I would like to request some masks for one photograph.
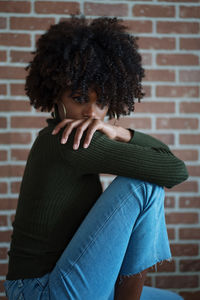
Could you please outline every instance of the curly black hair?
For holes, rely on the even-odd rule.
[[[80,91],[81,95],[80,101],[88,101],[88,88],[94,89],[97,94],[97,101],[103,109],[104,105],[109,105],[108,114],[110,120],[113,116],[127,115],[134,111],[134,99],[137,98],[139,103],[141,98],[146,94],[142,92],[141,80],[144,75],[144,70],[141,64],[142,58],[138,51],[138,46],[136,42],[138,38],[126,33],[127,26],[121,24],[122,20],[116,18],[102,17],[94,19],[89,22],[84,15],[78,16],[71,14],[70,18],[53,25],[36,41],[36,51],[30,52],[36,55],[24,70],[29,70],[25,85],[26,94],[30,99],[30,104],[37,109],[41,107],[41,111],[51,111],[54,103],[60,99],[62,94],[66,89],[70,89],[73,96],[76,91]]]

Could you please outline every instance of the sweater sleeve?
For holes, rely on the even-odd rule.
[[[132,137],[129,143],[137,145],[144,147],[144,146],[157,147],[164,149],[167,149],[165,150],[170,151],[169,147],[166,144],[150,135],[134,130],[130,128],[126,128],[132,133]]]
[[[83,144],[86,136],[86,130],[83,135],[78,150],[73,150],[73,145],[76,129],[73,129],[66,144],[61,144],[61,140],[63,129],[61,129],[58,135],[54,136],[59,144],[61,155],[65,163],[70,164],[75,169],[82,174],[95,174],[103,173],[130,177],[154,183],[158,185],[170,188],[184,181],[188,178],[188,172],[184,162],[178,158],[170,151],[169,147],[160,141],[148,135],[138,131],[132,130],[133,135],[129,143],[112,140],[103,133],[99,131],[95,132],[88,148],[83,148]]]

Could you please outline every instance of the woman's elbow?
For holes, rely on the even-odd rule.
[[[179,164],[177,164],[177,168],[174,170],[172,175],[173,181],[167,186],[165,187],[170,188],[171,188],[185,181],[189,178],[189,174],[185,164],[183,161],[179,161]]]

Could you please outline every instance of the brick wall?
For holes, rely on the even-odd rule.
[[[70,13],[83,13],[89,18],[105,15],[122,17],[129,26],[129,32],[140,37],[139,45],[146,74],[143,82],[146,95],[141,104],[136,102],[134,114],[119,121],[122,126],[129,126],[158,138],[167,144],[176,155],[186,162],[190,175],[187,181],[171,189],[165,189],[166,193],[165,203],[166,211],[166,220],[173,258],[173,263],[166,262],[159,266],[157,272],[153,270],[148,274],[145,284],[178,292],[187,300],[200,299],[200,228],[199,224],[200,210],[200,160],[200,120],[199,83],[200,79],[199,56],[200,43],[199,28],[200,6],[198,0],[142,1],[99,0],[98,1],[0,1],[0,299],[6,299],[3,288],[3,284],[7,270],[7,252],[12,231],[12,223],[15,213],[20,185],[29,150],[40,129],[46,125],[45,119],[51,115],[44,113],[38,113],[29,105],[29,101],[24,92],[24,86],[26,73],[24,69],[27,64],[32,58],[30,52],[34,50],[36,40],[51,24],[55,24],[61,19],[68,17]],[[102,182],[104,189],[114,177],[110,175],[101,174]]]

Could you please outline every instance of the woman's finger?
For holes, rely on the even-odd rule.
[[[95,133],[95,131],[102,128],[102,121],[98,120],[94,120],[93,124],[90,126],[89,127],[87,131],[87,134],[84,142],[83,147],[86,148],[88,147],[90,143],[94,133]]]
[[[61,128],[62,128],[68,123],[73,121],[73,119],[65,119],[63,120],[57,124],[52,132],[52,134],[57,134]]]
[[[80,145],[80,141],[82,137],[83,133],[87,128],[93,120],[91,119],[93,118],[87,118],[89,119],[85,119],[87,120],[85,121],[77,128],[74,140],[74,144],[73,147],[75,150],[78,149],[79,145]]]
[[[61,143],[66,143],[67,140],[69,135],[70,135],[73,129],[74,128],[78,126],[79,124],[83,122],[83,120],[81,119],[77,119],[79,120],[74,120],[67,124],[67,126],[63,132],[62,137]]]

